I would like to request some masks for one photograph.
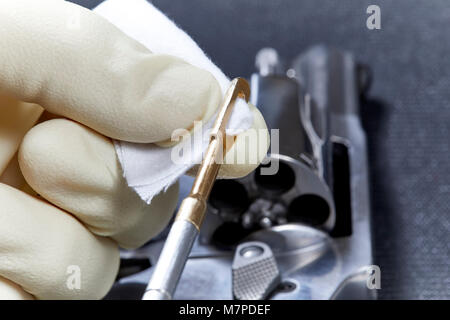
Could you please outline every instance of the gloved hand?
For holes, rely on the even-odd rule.
[[[175,57],[152,53],[99,16],[76,5],[59,0],[0,0],[0,142],[0,174],[13,157],[21,141],[18,157],[21,171],[26,181],[39,196],[33,196],[5,184],[0,184],[0,298],[70,299],[75,298],[97,299],[104,296],[112,285],[118,269],[119,259],[118,246],[133,248],[141,245],[161,231],[168,222],[176,204],[178,192],[176,184],[153,199],[150,205],[146,205],[125,183],[111,139],[148,143],[169,140],[174,129],[191,127],[194,120],[209,120],[223,98],[219,86],[210,73],[192,66]],[[257,164],[225,165],[222,173],[228,177],[247,175]],[[23,135],[39,116],[41,108],[62,118],[42,122]],[[254,128],[266,128],[263,118],[255,108],[251,107],[254,113]],[[68,285],[73,270],[78,270],[81,282],[79,288]],[[77,28],[69,27],[75,16],[79,23]],[[264,150],[258,156],[259,162],[265,156]],[[240,145],[238,152],[249,152]]]

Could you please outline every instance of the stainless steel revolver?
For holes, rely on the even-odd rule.
[[[209,197],[206,217],[188,260],[173,298],[182,299],[376,299],[376,292],[370,282],[375,271],[372,260],[368,166],[366,140],[359,113],[360,97],[368,87],[370,78],[368,69],[357,64],[350,53],[319,45],[301,54],[289,65],[281,63],[275,50],[266,47],[256,54],[257,73],[251,76],[251,100],[261,111],[279,143],[271,149],[264,164],[250,175],[240,179],[216,181]],[[122,262],[118,278],[107,299],[140,299],[151,276],[165,239],[166,232],[139,249],[121,252]],[[181,180],[181,197],[189,192],[193,179],[184,176]],[[274,165],[278,168],[274,174],[263,174]]]

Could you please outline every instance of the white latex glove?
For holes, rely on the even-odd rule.
[[[39,116],[43,108],[64,118],[46,121],[34,127],[26,134],[20,147],[18,161],[25,180],[40,196],[34,197],[5,184],[0,184],[0,298],[36,298],[41,299],[102,298],[112,285],[117,272],[119,261],[118,245],[127,248],[140,246],[163,229],[175,207],[178,191],[176,185],[155,198],[148,206],[125,184],[111,138],[135,142],[159,142],[168,140],[174,129],[191,127],[194,120],[207,120],[214,112],[222,99],[219,85],[209,73],[170,56],[152,53],[102,18],[79,6],[59,0],[0,0],[0,160],[0,175],[13,157],[24,134]],[[236,166],[225,164],[223,174],[228,177],[245,175],[255,168],[255,163]],[[81,286],[76,290],[67,285],[69,266],[77,266],[81,272]],[[254,127],[265,128],[265,122],[255,108]]]

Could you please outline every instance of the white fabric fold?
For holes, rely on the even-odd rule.
[[[156,8],[145,0],[107,0],[94,9],[96,13],[104,17],[128,35],[141,43],[154,53],[167,54],[178,57],[197,67],[208,70],[217,80],[224,94],[231,82],[216,65],[212,62],[192,39]],[[214,117],[208,123],[204,124],[201,136],[197,139],[186,139],[172,147],[162,147],[155,144],[140,144],[121,141],[115,141],[115,148],[128,185],[134,189],[145,202],[150,203],[154,196],[166,189],[195,164],[200,162],[209,141],[209,131],[214,121]],[[250,128],[253,122],[253,116],[246,102],[242,100],[238,100],[235,106],[227,127],[227,135],[236,135]],[[183,152],[181,157],[178,152],[181,148]],[[178,161],[172,160],[176,154]]]

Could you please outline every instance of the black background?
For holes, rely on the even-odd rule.
[[[381,267],[382,277],[381,298],[433,299],[450,297],[450,163],[449,159],[450,97],[450,3],[446,0],[421,1],[405,0],[373,0],[369,1],[349,0],[215,0],[156,0],[152,2],[191,35],[219,67],[230,77],[250,75],[254,70],[254,55],[260,48],[269,46],[277,49],[281,57],[289,60],[313,44],[323,43],[353,52],[357,59],[369,65],[374,72],[374,82],[369,95],[378,102],[362,110],[369,141],[369,146],[375,263]],[[371,3],[381,6],[381,30],[366,29],[367,8]],[[102,1],[74,1],[90,8]]]

